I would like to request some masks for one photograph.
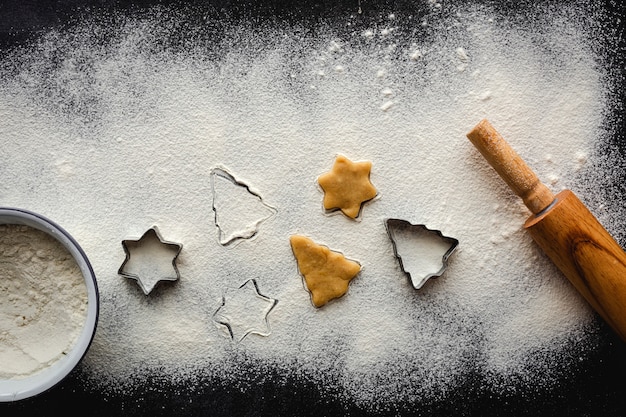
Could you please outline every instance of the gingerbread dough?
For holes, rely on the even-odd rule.
[[[299,270],[303,276],[307,287],[311,294],[312,302],[317,308],[326,304],[331,300],[342,296],[346,293],[350,282],[360,271],[361,267],[357,262],[347,259],[340,253],[332,251],[327,247],[317,244],[307,237],[299,235],[293,235],[290,239],[291,247],[296,258]]]
[[[331,170],[323,174],[318,177],[318,182],[324,192],[323,206],[327,210],[339,209],[347,216],[354,219],[358,216],[364,203],[372,199],[377,195],[377,191],[369,179],[372,165],[370,161],[353,162],[343,155],[338,155]]]

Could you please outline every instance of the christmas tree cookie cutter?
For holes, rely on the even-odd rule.
[[[441,231],[427,228],[424,224],[413,224],[405,220],[391,218],[384,221],[390,239],[392,243],[395,256],[398,260],[402,269],[416,290],[421,288],[429,279],[441,276],[448,267],[448,259],[456,249],[459,243],[457,239],[443,235]]]

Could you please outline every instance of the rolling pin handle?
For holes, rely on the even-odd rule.
[[[523,160],[486,119],[482,119],[467,135],[469,139],[489,163],[504,180],[516,195],[520,197],[531,212],[537,214],[543,211],[554,202],[555,196],[539,179]]]

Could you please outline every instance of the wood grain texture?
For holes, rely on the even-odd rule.
[[[579,199],[568,189],[556,195],[556,202],[550,209],[538,216],[531,216],[524,225],[535,241],[589,303],[616,332],[626,342],[626,255],[620,246]]]
[[[609,324],[622,339],[626,342],[626,253],[573,192],[566,190],[554,196],[551,192],[487,120],[483,120],[466,135],[485,158],[518,196],[522,198],[524,202],[533,214],[525,223],[525,227],[534,240],[601,317]]]

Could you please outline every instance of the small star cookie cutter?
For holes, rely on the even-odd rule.
[[[176,262],[182,249],[182,244],[170,241],[164,240],[157,226],[155,225],[150,228],[138,239],[128,239],[122,240],[122,244],[125,254],[125,259],[118,270],[118,274],[124,277],[135,280],[146,296],[149,294],[160,281],[176,281],[180,279],[180,274]],[[172,256],[171,268],[163,260],[165,256]],[[168,271],[157,271],[158,263],[164,268],[168,266]],[[139,265],[134,265],[133,259],[131,252],[135,252],[136,257]],[[160,251],[158,254],[150,253]]]
[[[441,231],[429,228],[422,224],[413,224],[405,220],[390,218],[384,222],[393,247],[394,253],[403,271],[409,279],[414,288],[419,291],[428,279],[440,277],[447,268],[449,258],[456,249],[459,243],[457,239],[443,235]]]

